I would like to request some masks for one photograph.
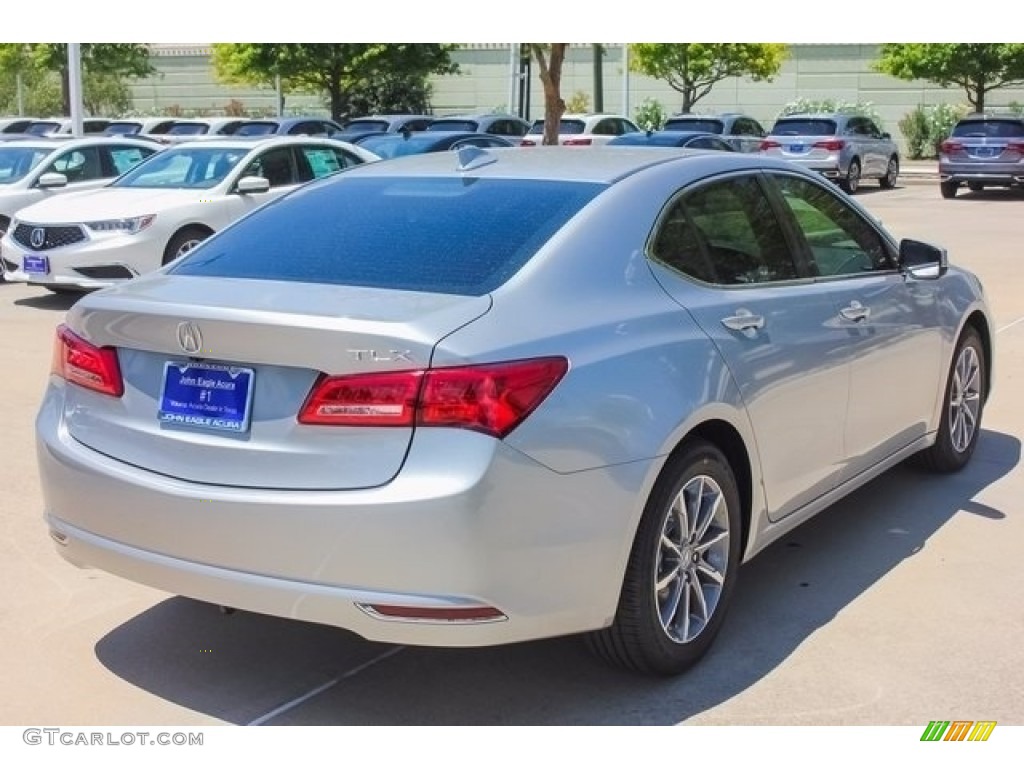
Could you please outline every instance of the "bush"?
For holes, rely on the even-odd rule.
[[[939,145],[946,139],[959,119],[967,113],[967,108],[960,105],[940,104],[936,105],[918,106],[900,120],[899,127],[906,141],[908,158],[913,159],[932,159],[938,156]]]
[[[883,123],[872,102],[849,102],[837,99],[829,99],[815,100],[799,98],[786,104],[777,117],[801,113],[830,113],[835,112],[850,113],[868,117],[873,120],[880,130],[885,130]]]
[[[566,101],[565,110],[568,113],[585,113],[589,111],[589,95],[583,91],[577,91]]]
[[[643,130],[653,131],[661,129],[667,118],[666,110],[660,102],[652,98],[648,98],[634,111],[634,122]]]

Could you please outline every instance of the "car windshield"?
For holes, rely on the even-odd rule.
[[[1017,138],[1024,137],[1024,121],[1016,120],[995,120],[962,121],[955,126],[951,136],[964,138],[975,137],[998,138]]]
[[[112,186],[134,188],[162,188],[209,189],[221,182],[242,160],[249,153],[246,148],[189,147],[169,150],[152,156],[151,161],[144,162],[117,180]]]
[[[26,127],[25,133],[37,135],[44,135],[57,130],[61,127],[61,123],[45,121],[46,122],[35,122]]]
[[[559,135],[572,134],[580,134],[585,132],[585,124],[582,120],[570,119],[565,120],[561,120],[559,126]],[[544,120],[539,120],[534,122],[529,131],[530,134],[544,134]]]
[[[389,133],[378,135],[369,136],[359,141],[359,145],[382,158],[386,159],[428,152],[432,150],[438,141],[438,136],[417,135],[413,134],[406,136],[402,134]]]
[[[429,177],[342,177],[314,184],[271,204],[221,233],[181,261],[173,270],[174,274],[334,284],[464,295],[482,295],[497,288],[515,274],[565,223],[606,187],[596,183],[509,179]],[[301,258],[281,258],[283,252],[301,254]]]
[[[837,130],[837,121],[826,119],[783,119],[776,122],[770,134],[782,136],[826,136],[835,135]]]
[[[51,153],[52,149],[3,146],[0,150],[0,185],[13,183],[23,178],[44,159]]]
[[[271,135],[275,133],[278,128],[278,124],[273,122],[248,122],[240,126],[233,135],[246,136]]]
[[[387,132],[389,125],[388,121],[383,120],[369,120],[357,119],[349,122],[343,128],[343,133],[353,133],[365,131],[372,131]]]
[[[169,135],[201,135],[207,133],[209,127],[206,123],[192,122],[179,122],[172,125],[166,132]]]
[[[108,124],[105,132],[112,135],[129,135],[137,133],[142,129],[142,124],[135,122],[112,122]]]
[[[724,131],[724,123],[720,120],[709,118],[670,118],[664,125],[663,130],[704,132],[720,134]]]
[[[475,132],[479,125],[477,121],[469,120],[436,120],[427,127],[426,131],[452,131]]]

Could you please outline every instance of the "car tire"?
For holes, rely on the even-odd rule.
[[[942,197],[946,199],[951,199],[955,197],[959,186],[959,182],[940,182],[940,189]]]
[[[947,473],[959,471],[969,462],[977,444],[987,388],[985,351],[979,333],[969,325],[963,332],[957,344],[949,372],[942,403],[942,414],[935,444],[915,455],[915,463],[929,471]]]
[[[899,174],[899,159],[894,155],[889,159],[885,175],[879,179],[879,184],[882,189],[893,189],[896,185]]]
[[[663,675],[679,674],[693,665],[708,651],[724,620],[735,585],[740,564],[742,529],[739,492],[733,471],[721,451],[708,442],[695,440],[683,446],[667,463],[648,500],[633,543],[613,624],[586,636],[591,649],[608,662],[638,672]]]
[[[186,254],[189,251],[211,235],[211,231],[198,227],[186,227],[176,233],[169,241],[164,251],[161,264],[166,265]]]
[[[859,188],[861,176],[861,166],[859,160],[855,158],[849,164],[846,174],[840,181],[840,187],[849,194],[855,194]]]
[[[985,185],[980,182],[970,181],[967,185],[969,190],[972,192],[981,192],[985,189]]]

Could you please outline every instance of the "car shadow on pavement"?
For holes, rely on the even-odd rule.
[[[40,295],[17,299],[13,302],[15,305],[37,309],[56,311],[66,311],[78,301],[85,293],[55,293],[47,291],[46,293]]]
[[[743,567],[729,618],[710,653],[691,672],[677,678],[643,677],[612,668],[588,654],[580,638],[565,638],[484,649],[429,649],[373,644],[339,629],[240,612],[222,617],[214,606],[182,598],[169,598],[112,630],[95,645],[96,658],[111,672],[155,696],[230,723],[283,725],[674,724],[695,716],[747,690],[787,660],[802,643],[888,573],[926,548],[930,538],[957,514],[977,515],[995,525],[1005,518],[1004,512],[972,500],[983,490],[1013,470],[1020,460],[1021,441],[1010,435],[984,429],[973,463],[958,475],[933,476],[905,466],[895,468],[795,530]]]

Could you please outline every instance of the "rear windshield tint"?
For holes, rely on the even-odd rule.
[[[426,129],[427,131],[470,132],[476,132],[478,125],[477,121],[465,120],[446,120],[444,121],[433,121]]]
[[[956,125],[952,133],[953,136],[965,138],[974,137],[1003,138],[1015,138],[1024,137],[1024,121],[1006,120],[981,120],[977,121],[962,121]]]
[[[200,135],[204,134],[209,130],[209,126],[205,123],[175,123],[166,131],[167,135]]]
[[[585,127],[585,123],[581,120],[568,119],[570,120],[561,120],[559,126],[559,134],[564,135],[584,133]],[[532,126],[529,131],[530,134],[544,134],[544,120],[538,120]]]
[[[799,119],[797,120],[778,120],[772,130],[770,134],[785,136],[791,135],[800,136],[825,136],[836,135],[837,125],[835,121],[822,119]]]
[[[360,120],[356,119],[345,124],[343,132],[377,131],[385,133],[388,129],[389,125],[387,121],[379,120]]]
[[[310,185],[269,205],[213,237],[173,268],[174,274],[334,284],[479,296],[497,288],[515,274],[566,222],[606,187],[602,184],[535,180],[430,177],[344,177]]]
[[[720,121],[715,119],[699,118],[677,118],[667,120],[662,130],[704,132],[720,134],[724,131],[724,124]]]
[[[243,123],[235,132],[235,135],[242,136],[270,135],[275,133],[278,127],[276,123],[268,122],[254,122]]]

